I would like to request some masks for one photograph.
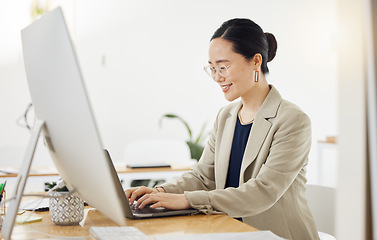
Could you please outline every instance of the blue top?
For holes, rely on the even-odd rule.
[[[237,116],[237,121],[234,133],[233,140],[230,157],[227,178],[225,188],[229,187],[233,187],[237,188],[239,185],[239,181],[241,165],[244,153],[249,136],[251,128],[253,123],[248,124],[243,126]]]

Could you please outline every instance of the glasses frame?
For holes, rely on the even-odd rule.
[[[229,74],[229,70],[230,66],[238,62],[246,57],[247,56],[243,56],[243,57],[230,64],[226,66],[222,66],[214,67],[216,66],[211,67],[210,65],[204,66],[203,69],[210,77],[214,79],[215,78],[217,73],[221,76],[223,77],[227,77],[231,74]],[[221,71],[221,67],[226,69],[222,69],[222,71],[226,71],[226,75],[224,75]],[[211,69],[215,70],[214,74],[213,71]]]

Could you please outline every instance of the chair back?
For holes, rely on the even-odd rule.
[[[335,230],[335,188],[326,186],[316,185],[307,184],[307,189],[306,194],[309,206],[311,210],[314,219],[317,226],[318,231],[330,234],[334,236]]]
[[[172,139],[143,139],[141,140],[137,140],[127,144],[124,150],[124,161],[128,164],[138,164],[161,163],[166,163],[172,165],[178,164],[187,166],[188,164],[192,164],[190,155],[190,151],[188,146],[186,142]]]

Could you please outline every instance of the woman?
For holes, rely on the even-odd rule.
[[[265,76],[269,71],[266,63],[275,57],[277,46],[275,38],[271,33],[264,33],[262,29],[252,21],[247,19],[233,19],[226,22],[214,33],[209,46],[209,66],[204,68],[219,85],[228,101],[241,100],[231,103],[220,110],[200,161],[190,172],[184,174],[179,178],[152,189],[144,187],[130,189],[125,192],[131,204],[139,197],[137,205],[140,209],[150,203],[152,208],[163,207],[174,209],[196,208],[205,213],[211,214],[220,212],[225,213],[261,230],[270,230],[282,237],[289,239],[319,239],[315,224],[305,198],[306,169],[311,143],[311,120],[298,107],[282,98],[276,88],[267,83]]]

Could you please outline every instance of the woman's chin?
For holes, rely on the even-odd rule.
[[[231,102],[237,99],[238,97],[233,96],[229,94],[228,96],[228,94],[224,94],[225,99],[230,102]]]

